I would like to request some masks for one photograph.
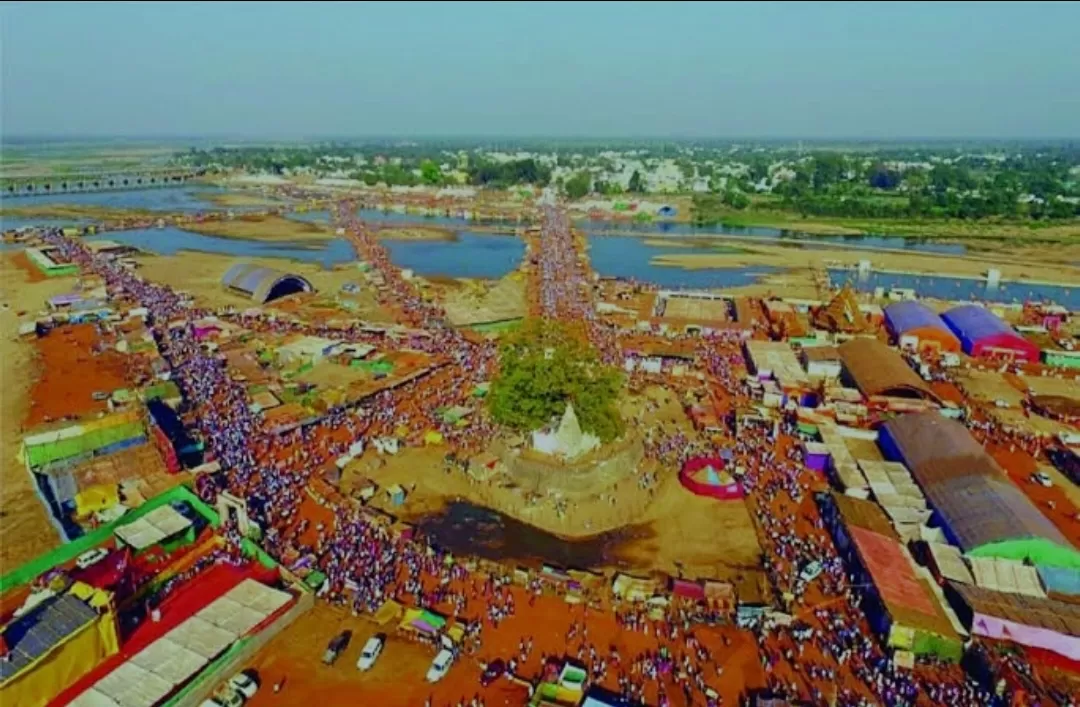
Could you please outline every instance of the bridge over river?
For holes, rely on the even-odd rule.
[[[101,191],[146,189],[181,185],[192,179],[203,175],[206,170],[178,169],[147,169],[115,172],[82,172],[58,175],[20,176],[0,176],[0,194],[7,196],[28,196]]]

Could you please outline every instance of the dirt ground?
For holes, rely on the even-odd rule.
[[[451,323],[456,326],[460,326],[519,318],[525,315],[527,308],[524,280],[515,272],[493,283],[474,280],[462,280],[440,285],[444,308]]]
[[[453,230],[432,226],[396,226],[392,227],[379,228],[376,233],[380,239],[393,240],[400,240],[449,241],[456,240],[456,235]]]
[[[23,421],[29,412],[30,390],[36,376],[37,367],[34,344],[17,338],[18,325],[23,321],[30,321],[47,298],[70,291],[76,279],[70,277],[49,279],[38,277],[21,252],[10,251],[0,254],[0,263],[0,455],[0,575],[59,544],[59,538],[33,488],[31,479],[25,467],[17,458],[22,436]]]
[[[522,591],[515,614],[497,628],[485,624],[482,647],[476,655],[462,654],[444,679],[432,686],[423,679],[436,651],[393,634],[395,625],[378,626],[367,617],[353,617],[349,612],[320,603],[271,641],[249,665],[259,671],[263,687],[249,703],[252,707],[308,704],[315,694],[323,705],[350,704],[419,707],[429,698],[435,707],[450,707],[478,695],[489,707],[525,705],[528,698],[526,689],[504,677],[485,689],[478,683],[483,664],[498,657],[507,660],[516,654],[521,637],[533,637],[534,649],[516,671],[521,678],[532,679],[539,676],[543,656],[574,656],[578,642],[566,640],[569,626],[587,616],[583,606],[570,606],[556,596],[541,596],[531,606]],[[736,704],[743,689],[763,686],[764,680],[754,641],[748,633],[729,627],[699,627],[694,632],[723,668],[723,680],[710,672],[706,681],[721,693],[725,704]],[[657,637],[619,628],[611,613],[588,610],[588,641],[602,651],[614,646],[624,659],[659,646]],[[383,653],[370,672],[361,672],[354,667],[365,641],[379,631],[389,634]],[[345,628],[354,631],[349,645],[333,667],[321,664],[321,655],[330,639]],[[668,688],[673,705],[685,705],[681,691]],[[615,688],[615,674],[611,670],[604,687]],[[272,686],[285,677],[282,691],[275,695]],[[684,645],[678,640],[669,645],[675,651],[681,651]],[[646,695],[655,705],[655,688]]]
[[[271,207],[283,204],[280,200],[254,192],[231,191],[220,193],[207,193],[202,197],[217,205],[225,207]]]
[[[191,252],[181,252],[172,256],[149,255],[137,257],[140,274],[148,279],[192,294],[198,305],[210,308],[231,306],[243,309],[256,305],[251,299],[225,289],[221,284],[221,278],[230,266],[238,262],[249,262],[267,267],[282,269],[302,276],[315,286],[317,297],[303,299],[314,304],[321,300],[332,300],[340,294],[342,285],[353,282],[362,286],[359,293],[340,296],[355,303],[355,310],[348,312],[342,308],[337,311],[337,316],[351,316],[373,321],[388,321],[388,316],[378,304],[373,291],[363,287],[362,274],[350,266],[339,266],[328,271],[319,265],[274,258],[239,258],[227,255]],[[283,301],[270,306],[281,309],[299,309]],[[332,311],[325,314],[332,316]]]

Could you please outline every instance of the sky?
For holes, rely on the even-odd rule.
[[[531,3],[92,3],[0,2],[0,133],[4,136],[239,136],[255,138],[341,136],[497,136],[905,138],[1055,138],[1080,136],[1080,3],[711,3],[553,2]]]

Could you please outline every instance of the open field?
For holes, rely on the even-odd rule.
[[[399,226],[380,228],[377,232],[379,239],[396,240],[448,241],[457,240],[456,233],[450,229],[433,226]]]
[[[21,252],[10,251],[0,254],[0,383],[3,393],[0,397],[0,526],[0,575],[59,544],[59,538],[34,490],[32,481],[23,463],[17,458],[24,430],[24,421],[30,412],[30,391],[41,372],[34,344],[17,338],[18,325],[24,321],[30,321],[46,299],[70,290],[75,278],[46,279],[37,274]]]
[[[334,232],[326,226],[315,223],[293,220],[277,216],[257,216],[241,217],[225,220],[219,220],[185,224],[183,228],[190,231],[223,238],[272,242],[300,243],[305,242],[323,242],[334,238]]]
[[[525,284],[522,278],[512,273],[491,284],[483,281],[467,280],[454,281],[440,286],[443,298],[443,304],[450,322],[456,326],[507,320],[524,316],[526,312]]]
[[[226,290],[221,284],[221,277],[236,262],[249,262],[298,274],[309,280],[316,289],[316,298],[334,298],[345,283],[361,283],[363,277],[353,268],[344,265],[329,271],[315,264],[276,258],[243,258],[227,255],[183,251],[171,256],[149,255],[136,257],[141,274],[148,279],[191,293],[199,305],[213,308],[229,306],[244,308],[254,305],[252,300],[240,294]],[[357,308],[350,316],[376,321],[387,321],[387,316],[378,305],[373,292],[362,287],[359,293],[347,296]],[[285,307],[288,303],[274,303],[274,307]]]

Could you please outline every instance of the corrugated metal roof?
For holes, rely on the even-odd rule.
[[[914,395],[921,398],[937,400],[937,396],[930,388],[910,367],[897,352],[874,338],[856,338],[844,343],[838,347],[839,354],[845,368],[853,381],[865,396],[889,395]]]
[[[889,304],[883,309],[888,327],[898,337],[911,330],[923,328],[931,328],[939,330],[955,338],[952,332],[940,316],[920,302],[912,300],[907,300]]]
[[[1067,548],[1071,545],[1058,528],[1038,510],[1025,495],[1008,480],[976,475],[957,478],[926,486],[927,497],[957,539],[958,543],[966,553],[985,545],[1012,540],[1031,539],[1045,539]]]
[[[931,503],[965,552],[990,543],[1029,538],[1044,538],[1067,548],[1071,546],[1064,536],[1004,474],[993,460],[962,424],[932,412],[897,417],[883,425],[883,447],[892,454],[899,454]]]

